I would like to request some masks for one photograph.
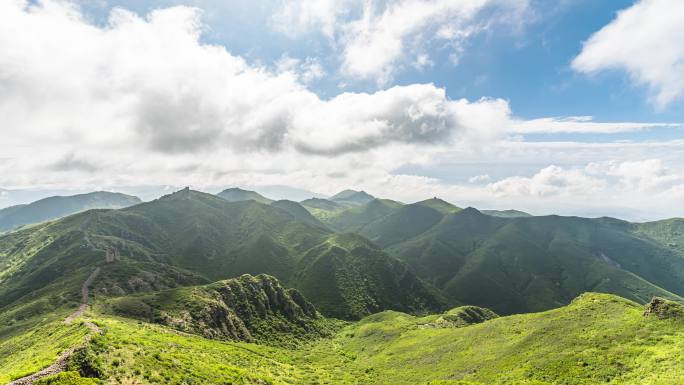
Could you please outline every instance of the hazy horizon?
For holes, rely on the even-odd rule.
[[[352,187],[338,190],[328,194],[324,194],[289,186],[278,185],[260,186],[235,186],[213,187],[206,189],[189,186],[126,186],[120,187],[68,190],[8,190],[0,188],[0,210],[11,206],[31,203],[38,200],[54,196],[67,196],[102,191],[121,193],[138,197],[145,202],[153,200],[188,187],[193,190],[204,192],[210,194],[216,194],[226,189],[233,188],[255,191],[267,198],[275,200],[289,200],[298,202],[311,198],[321,198],[326,199],[343,190],[365,191],[377,198],[394,200],[405,204],[409,204],[432,198],[442,199],[462,208],[473,207],[479,210],[519,210],[534,215],[549,215],[576,216],[592,218],[609,217],[635,222],[646,222],[674,218],[679,216],[649,216],[645,213],[634,210],[632,215],[623,215],[624,211],[617,212],[603,211],[584,211],[580,208],[560,208],[556,211],[539,211],[538,207],[533,206],[528,208],[521,207],[494,205],[488,205],[484,202],[451,200],[441,196],[426,196],[412,200],[405,200],[395,199],[390,196],[379,196],[370,191]]]

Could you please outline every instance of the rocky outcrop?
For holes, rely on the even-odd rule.
[[[175,289],[154,293],[119,298],[111,301],[112,309],[119,314],[166,325],[185,332],[201,335],[208,338],[279,343],[288,340],[304,339],[325,334],[317,321],[321,317],[314,307],[297,290],[284,288],[275,277],[264,275],[255,276],[244,275],[238,278],[220,281],[209,285]]]
[[[655,297],[647,304],[643,315],[646,317],[652,317],[654,316],[660,319],[666,319],[677,318],[684,319],[684,305],[671,301],[656,297]]]
[[[418,325],[419,328],[458,328],[480,323],[499,317],[496,313],[489,309],[475,306],[462,306],[450,310],[430,322],[424,323]]]

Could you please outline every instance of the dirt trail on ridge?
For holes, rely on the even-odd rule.
[[[56,362],[44,369],[32,374],[13,381],[6,385],[29,385],[43,378],[60,373],[66,370],[68,361],[77,349],[88,344],[94,335],[102,333],[101,329],[95,324],[89,321],[83,323],[90,330],[89,334],[85,336],[84,341],[78,346],[72,347],[61,353]],[[78,309],[68,316],[63,322],[68,325],[81,316],[88,309],[89,293],[89,288],[100,272],[100,267],[97,267],[88,277],[82,285],[81,290],[82,298]]]

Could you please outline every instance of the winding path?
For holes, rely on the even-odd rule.
[[[32,384],[36,381],[48,376],[54,375],[66,370],[68,360],[74,353],[77,349],[88,344],[95,334],[102,334],[101,329],[95,324],[89,321],[85,321],[84,324],[91,331],[85,337],[82,343],[78,346],[72,347],[61,353],[56,362],[42,370],[32,374],[13,381],[6,385],[28,385]],[[89,293],[89,288],[99,273],[101,267],[97,267],[88,277],[81,287],[82,299],[78,309],[71,314],[64,320],[64,324],[71,324],[74,320],[82,315],[88,309]]]
[[[88,307],[89,295],[89,288],[92,284],[95,279],[100,272],[100,267],[97,267],[88,277],[82,285],[81,290],[82,296],[81,303],[78,309],[66,318],[64,321],[65,324],[72,324],[73,320],[79,317],[86,311]]]

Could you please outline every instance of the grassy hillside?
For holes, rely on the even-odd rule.
[[[24,328],[0,327],[0,384],[4,384],[21,377],[37,372],[55,361],[62,351],[79,344],[86,334],[88,329],[81,324],[64,325],[62,321],[65,314],[61,313],[55,314],[43,314],[44,318],[30,328]]]
[[[186,189],[151,202],[120,210],[93,210],[50,223],[19,231],[0,237],[0,309],[47,297],[53,298],[47,302],[56,306],[73,304],[78,299],[79,285],[97,267],[102,270],[93,285],[94,295],[117,295],[193,285],[249,274],[268,274],[277,277],[289,286],[300,287],[301,282],[295,277],[310,266],[301,260],[311,258],[311,251],[327,245],[334,234],[301,210],[297,213],[291,202],[281,209],[282,203],[271,206],[252,201],[230,202],[215,196]],[[338,259],[340,268],[334,274],[359,274],[359,279],[369,280],[366,289],[355,287],[329,287],[344,293],[345,307],[356,301],[356,294],[375,299],[382,291],[374,288],[412,276],[415,286],[425,285],[406,269],[388,267],[404,265],[379,251],[362,256],[355,255],[365,249],[345,249]],[[370,272],[354,267],[361,258],[368,263],[387,267]],[[316,304],[328,294],[322,291],[309,297]],[[396,308],[407,311],[413,300],[406,299],[406,306]],[[319,280],[308,269],[307,279]],[[425,303],[435,303],[435,298],[423,298]],[[381,310],[388,301],[378,299]],[[428,295],[429,290],[423,289],[418,295]],[[393,303],[403,303],[399,295]],[[355,312],[356,317],[367,314]]]
[[[326,228],[326,225],[324,224],[315,217],[305,208],[299,203],[287,200],[280,200],[271,203],[270,206],[276,207],[289,213],[298,220],[315,227]]]
[[[107,333],[98,341],[97,357],[104,376],[110,383],[139,384],[232,384],[257,385],[270,384],[274,385],[297,384],[353,384],[363,380],[367,375],[361,371],[343,367],[344,359],[333,351],[319,355],[335,363],[331,365],[324,365],[308,357],[307,348],[289,349],[242,342],[230,342],[207,339],[190,334],[180,333],[162,326],[136,322],[123,318],[99,317],[100,323]]]
[[[244,275],[238,278],[221,281],[208,285],[187,287],[149,293],[125,296],[107,300],[99,307],[104,311],[123,316],[166,325],[182,331],[212,338],[235,340],[292,346],[308,339],[319,337],[328,334],[327,323],[310,303],[297,290],[284,288],[275,278],[264,275],[255,276]]]
[[[384,247],[406,240],[419,235],[436,225],[442,220],[445,214],[443,211],[445,207],[434,202],[434,204],[420,202],[403,206],[382,217],[375,220],[363,226],[358,232],[361,235]]]
[[[121,208],[131,206],[141,202],[139,198],[133,196],[117,193],[105,192],[101,191],[92,193],[69,196],[58,196],[45,198],[29,204],[9,207],[4,209],[0,209],[0,231],[13,229],[24,225],[37,223],[62,217],[90,209],[101,208]]]
[[[684,294],[684,220],[678,219],[636,224],[608,218],[591,219],[553,216],[537,217],[515,210],[489,210],[482,212],[472,208],[463,210],[440,199],[434,198],[408,205],[377,199],[366,204],[349,208],[336,207],[306,208],[337,232],[355,232],[377,244],[390,254],[408,262],[419,276],[433,285],[450,301],[490,307],[504,314],[545,310],[567,304],[571,299],[585,291],[595,291],[613,293],[642,302],[655,295],[681,301]]]
[[[571,299],[585,291],[596,291],[614,293],[639,302],[644,302],[654,295],[679,300],[684,292],[684,258],[673,250],[633,235],[628,223],[609,219],[589,219],[557,216],[518,218],[498,218],[482,214],[474,209],[467,209],[447,216],[441,222],[415,237],[403,242],[392,244],[386,249],[412,265],[421,276],[440,288],[446,297],[460,302],[488,307],[504,314],[550,309],[568,303]]]
[[[323,243],[307,252],[300,262],[300,271],[295,276],[292,282],[307,298],[315,298],[314,302],[321,312],[330,316],[345,319],[355,319],[385,309],[394,309],[407,312],[424,313],[445,307],[446,303],[435,290],[428,287],[409,270],[405,264],[388,256],[369,241],[357,235],[351,234],[332,236]]]
[[[384,217],[402,206],[402,204],[391,200],[379,199],[375,199],[365,204],[345,209],[338,209],[326,212],[322,214],[320,210],[312,212],[320,217],[328,226],[336,231],[343,233],[348,232],[357,232],[369,223]]]
[[[684,345],[684,319],[678,318],[645,317],[643,306],[615,296],[602,294],[585,294],[565,307],[541,313],[496,318],[476,325],[458,328],[444,328],[424,327],[427,320],[393,312],[385,312],[367,318],[341,332],[336,341],[343,350],[356,356],[356,361],[372,369],[380,383],[413,384],[436,380],[449,384],[464,380],[485,384],[677,384],[684,380],[679,351]]]
[[[643,237],[683,254],[684,254],[684,219],[680,218],[674,218],[665,220],[652,222],[631,224],[630,229],[635,235]]]
[[[438,211],[444,214],[448,214],[460,211],[460,208],[448,202],[435,197],[430,199],[425,200],[415,203],[417,205],[428,207]]]
[[[474,307],[457,308],[445,313],[419,317],[389,311],[376,314],[344,327],[335,336],[312,340],[298,347],[288,348],[258,344],[207,339],[161,326],[95,313],[88,314],[104,331],[70,367],[75,371],[95,368],[105,383],[150,384],[228,383],[237,384],[482,384],[587,385],[600,383],[630,385],[674,385],[684,382],[684,367],[680,352],[684,347],[684,308],[677,304],[657,300],[647,307],[613,295],[587,293],[561,308],[539,313],[500,317],[485,309]],[[79,334],[63,324],[59,333]],[[0,368],[8,368],[8,358],[0,355]],[[32,349],[28,346],[13,353],[26,356]]]

